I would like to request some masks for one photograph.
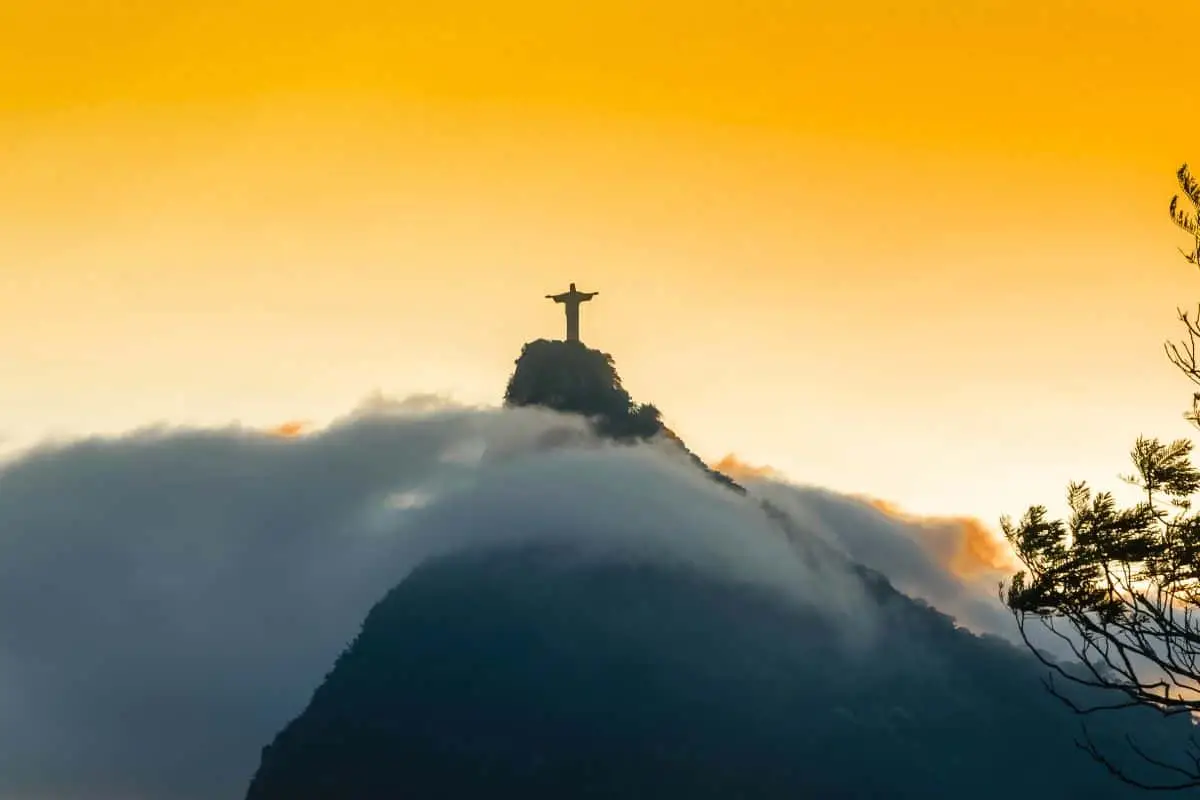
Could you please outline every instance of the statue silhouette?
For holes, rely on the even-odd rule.
[[[546,299],[551,299],[558,303],[564,304],[565,308],[567,330],[566,341],[580,342],[579,333],[579,308],[580,304],[591,300],[598,292],[585,293],[577,291],[575,283],[571,283],[569,291],[555,295],[546,295]]]

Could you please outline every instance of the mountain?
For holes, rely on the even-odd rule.
[[[744,494],[746,490],[729,477],[711,468],[687,447],[676,434],[662,423],[660,410],[652,404],[637,404],[622,384],[611,355],[588,347],[577,341],[539,339],[524,345],[504,395],[505,405],[510,407],[537,406],[584,416],[598,435],[623,444],[657,440],[667,441],[684,453],[696,466],[714,480]]]
[[[560,545],[494,547],[435,559],[418,568],[377,603],[303,711],[265,748],[246,800],[520,797],[1007,798],[1016,793],[1060,797],[1125,798],[1138,793],[1113,779],[1073,745],[1080,720],[1042,689],[1043,669],[1027,653],[998,638],[976,636],[933,608],[902,595],[879,573],[851,566],[870,602],[874,631],[860,636],[853,625],[757,586],[724,580],[679,564],[593,560]],[[621,386],[610,357],[576,343],[539,341],[525,346],[505,395],[507,405],[541,405],[586,416],[597,432],[620,443],[669,438],[655,407],[635,404]],[[1141,744],[1159,753],[1188,729],[1137,710],[1095,719],[1092,734],[1100,744],[1116,745],[1132,729]],[[779,534],[794,541],[805,532],[776,509]]]

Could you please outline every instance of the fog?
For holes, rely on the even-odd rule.
[[[586,558],[680,563],[722,580],[753,584],[834,617],[850,644],[869,647],[875,620],[841,553],[884,572],[903,590],[981,630],[1009,632],[992,584],[958,574],[939,554],[949,533],[883,513],[863,500],[766,479],[751,480],[749,498],[724,490],[665,446],[618,447],[592,440],[579,420],[542,411],[457,408],[418,398],[404,402],[374,401],[319,432],[287,437],[245,429],[140,431],[123,436],[58,443],[17,453],[0,470],[0,797],[207,799],[241,795],[265,744],[301,709],[373,604],[421,563],[436,555],[537,541],[562,541]],[[764,497],[791,515],[802,535],[789,541],[760,507]]]

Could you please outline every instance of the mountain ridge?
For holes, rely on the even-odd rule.
[[[588,562],[561,545],[515,546],[441,557],[419,567],[378,601],[301,712],[265,747],[246,800],[307,800],[334,796],[370,800],[407,796],[638,797],[663,796],[792,798],[945,797],[1008,798],[1007,781],[979,781],[1000,760],[1045,776],[1037,786],[1067,796],[1134,797],[1073,746],[1074,717],[1042,690],[1035,661],[1003,639],[966,632],[946,615],[897,591],[883,574],[836,556],[775,505],[759,503],[779,532],[803,558],[846,566],[859,578],[882,625],[871,648],[846,647],[846,632],[817,612],[804,609],[761,587],[730,583],[677,565]],[[621,383],[611,356],[576,343],[539,340],[525,344],[505,392],[506,407],[541,406],[585,417],[597,436],[622,444],[670,440],[712,479],[744,496],[746,488],[704,464],[663,424],[656,406],[635,403]],[[1132,712],[1104,720],[1095,738],[1119,743],[1124,730],[1112,720],[1145,722],[1148,735],[1167,736],[1158,715]]]

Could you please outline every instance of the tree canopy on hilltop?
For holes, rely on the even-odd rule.
[[[600,434],[619,440],[646,439],[663,431],[659,410],[651,404],[636,404],[623,386],[611,356],[577,342],[540,339],[526,344],[516,362],[516,368],[508,383],[504,399],[508,406],[540,406],[564,412],[580,414],[592,420]]]
[[[581,415],[589,419],[598,435],[623,443],[631,443],[660,437],[673,443],[699,468],[714,480],[739,493],[746,490],[730,477],[710,467],[686,446],[680,437],[663,424],[659,410],[654,404],[637,404],[623,386],[611,355],[588,347],[579,342],[539,339],[524,345],[506,389],[504,401],[508,407],[537,406]]]

